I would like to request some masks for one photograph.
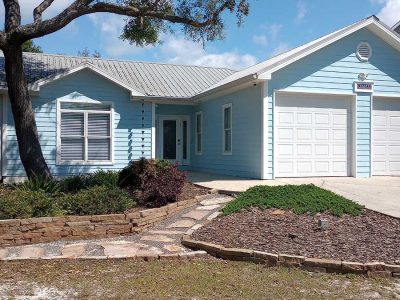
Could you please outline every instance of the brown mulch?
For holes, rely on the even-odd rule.
[[[327,258],[350,261],[365,262],[379,261],[394,264],[400,264],[400,219],[387,216],[367,209],[364,215],[355,217],[347,215],[336,217],[325,213],[312,216],[308,214],[297,215],[292,212],[286,212],[276,215],[272,212],[280,213],[277,209],[261,210],[257,208],[252,208],[232,215],[221,217],[197,230],[193,235],[194,239],[218,244],[227,247],[244,248],[274,253],[282,253],[317,258]],[[325,232],[318,229],[318,222],[320,218],[328,220],[328,228]]]
[[[197,196],[205,195],[208,194],[208,189],[194,185],[194,184],[188,182],[186,183],[185,184],[182,192],[178,197],[178,202],[180,201],[189,200],[194,198]]]
[[[205,195],[208,194],[209,190],[205,188],[197,186],[189,182],[186,182],[183,188],[182,192],[178,197],[177,202],[181,201],[188,200],[195,198],[197,196]],[[132,208],[125,212],[128,213],[135,212],[151,208],[142,203],[139,202],[138,205]],[[129,191],[131,194],[140,199],[140,195],[133,191]]]

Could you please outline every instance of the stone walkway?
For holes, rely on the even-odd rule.
[[[98,239],[74,241],[62,241],[24,246],[20,246],[4,248],[0,248],[0,260],[46,259],[96,259],[119,258],[142,258],[146,260],[173,257],[177,256],[181,257],[201,255],[203,251],[193,251],[185,247],[181,243],[182,234],[188,233],[189,234],[201,226],[206,222],[218,216],[223,205],[233,199],[225,195],[211,194],[198,205],[186,209],[172,217],[161,222],[153,226],[138,234],[106,239]]]

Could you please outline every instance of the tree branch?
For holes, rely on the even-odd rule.
[[[67,25],[75,19],[81,16],[101,12],[112,13],[132,17],[148,17],[168,21],[174,23],[179,23],[199,28],[212,24],[215,16],[214,13],[210,18],[203,21],[199,21],[189,18],[163,12],[153,10],[139,9],[137,7],[101,2],[97,2],[92,5],[88,5],[95,0],[76,0],[68,7],[58,15],[50,19],[33,24],[27,24],[18,28],[16,34],[23,36],[24,40],[41,37],[59,30]]]
[[[42,14],[45,10],[51,6],[54,1],[55,0],[45,0],[39,4],[33,11],[34,23],[36,23],[41,22],[42,18]]]
[[[6,32],[8,32],[14,30],[20,26],[21,22],[20,6],[18,0],[3,0],[3,2],[5,9],[5,22],[4,27]]]

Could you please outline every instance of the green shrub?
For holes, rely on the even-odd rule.
[[[41,191],[50,195],[54,195],[60,191],[60,185],[57,181],[53,180],[40,176],[34,174],[30,179],[22,183],[14,185],[16,189],[25,191],[30,192],[35,192]]]
[[[66,214],[73,215],[93,215],[98,214],[121,213],[134,206],[135,202],[131,198],[126,192],[117,188],[110,188],[106,186],[96,186],[82,190],[74,194],[65,194],[58,199],[59,206]]]
[[[119,172],[108,170],[106,171],[101,169],[91,174],[78,175],[65,178],[61,182],[61,190],[66,193],[71,192],[75,193],[83,189],[87,189],[96,186],[105,186],[110,188],[114,188],[118,186],[118,180]]]
[[[16,189],[0,196],[0,219],[26,218],[35,217],[53,216],[62,214],[57,205],[54,201],[48,194],[41,190],[37,191],[31,191],[19,189]]]
[[[142,190],[145,182],[152,179],[156,177],[158,169],[157,165],[155,160],[150,160],[143,158],[139,159],[141,160],[133,161],[129,162],[128,166],[121,170],[119,175],[118,184],[121,188],[126,188],[137,189]]]
[[[363,206],[330,191],[323,189],[311,184],[307,185],[294,185],[272,186],[255,186],[242,193],[240,193],[236,199],[226,205],[223,211],[226,216],[251,206],[255,206],[262,209],[275,208],[290,210],[297,214],[309,213],[313,214],[325,212],[328,212],[336,216],[341,216],[344,214],[349,214],[355,216],[359,215],[363,213]]]
[[[174,166],[174,164],[173,164],[169,161],[164,159],[160,159],[155,161],[156,165],[158,171],[162,171],[163,170],[168,169]]]

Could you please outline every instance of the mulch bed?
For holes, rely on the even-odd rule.
[[[209,190],[205,188],[197,186],[189,182],[186,182],[183,188],[182,192],[178,197],[177,202],[181,201],[190,200],[196,197],[196,196],[200,196],[205,195],[209,193]],[[130,213],[139,211],[151,208],[153,208],[154,207],[149,207],[144,204],[139,202],[138,205],[126,211],[126,213]],[[136,197],[140,198],[140,195],[136,195],[135,192],[130,191],[130,193]]]
[[[189,200],[194,198],[197,196],[205,195],[208,194],[208,189],[194,185],[194,184],[188,182],[186,183],[185,184],[182,192],[178,197],[178,201],[180,201]]]
[[[282,253],[317,258],[327,258],[350,261],[365,262],[378,261],[393,264],[400,264],[400,219],[387,216],[367,209],[364,215],[355,217],[347,215],[336,217],[329,214],[318,214],[313,216],[308,214],[297,215],[292,212],[286,212],[274,209],[262,210],[255,207],[232,215],[221,217],[197,230],[193,235],[194,239],[221,245],[225,247],[244,248],[274,253]],[[328,220],[328,228],[325,232],[318,229],[318,222],[320,218]]]

